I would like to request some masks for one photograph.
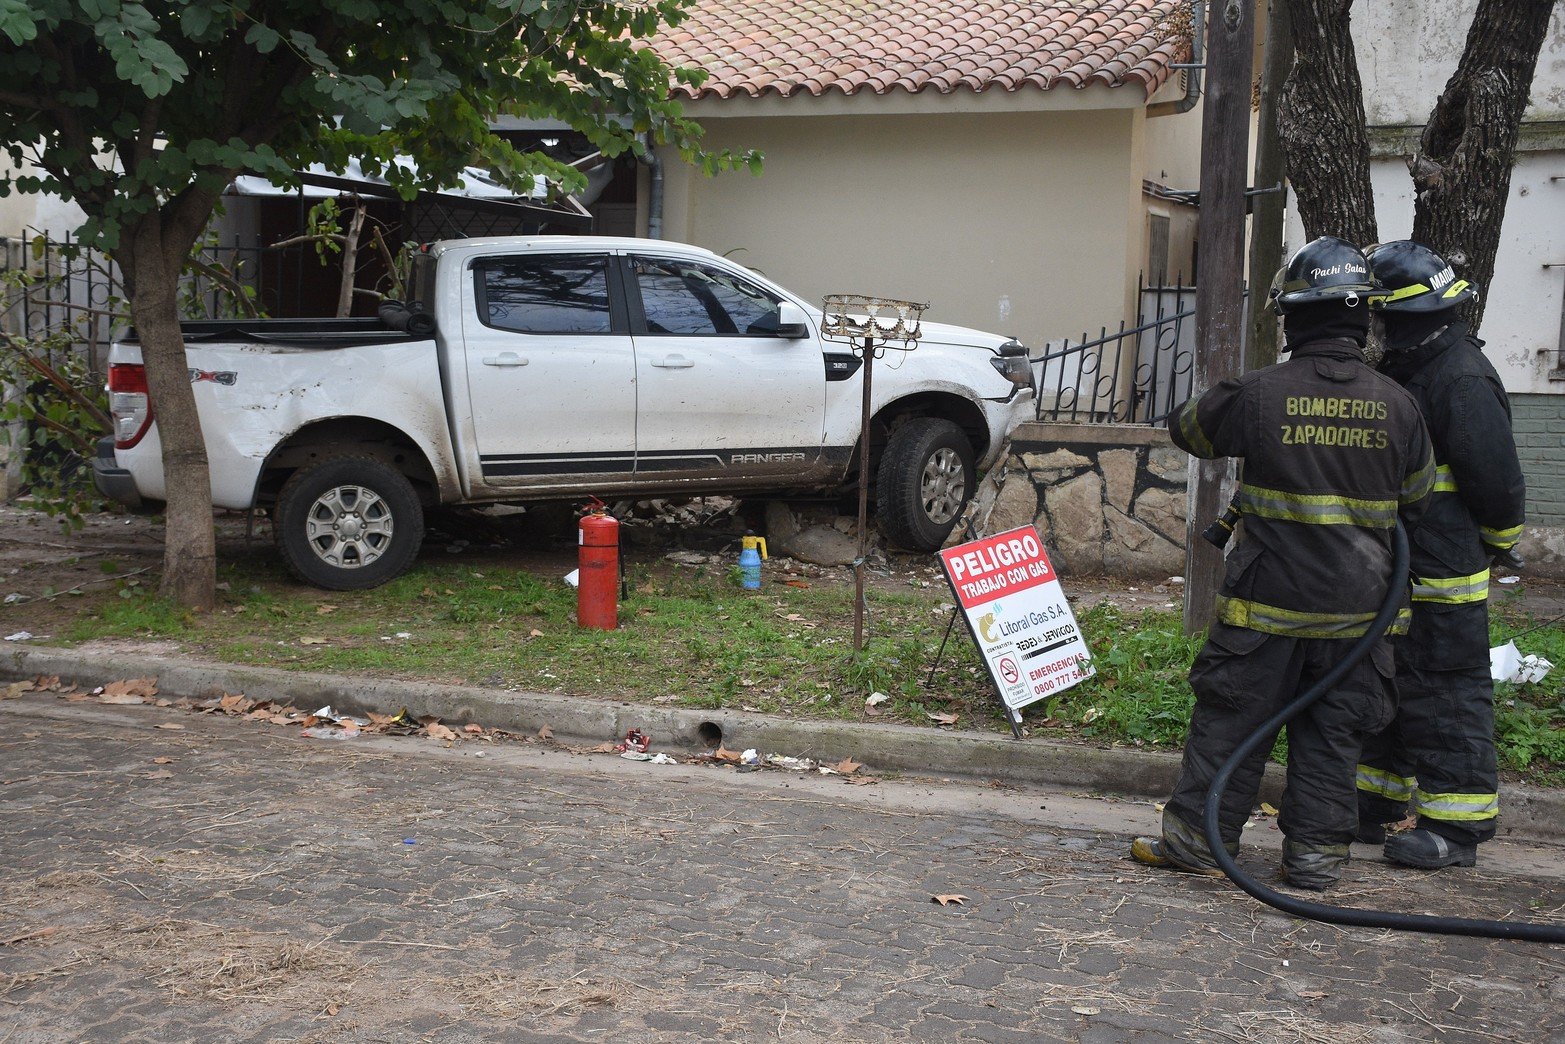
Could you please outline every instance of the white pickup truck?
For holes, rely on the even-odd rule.
[[[861,420],[861,363],[849,344],[822,337],[822,311],[755,273],[703,249],[663,241],[582,237],[508,237],[446,241],[428,246],[416,257],[407,306],[382,307],[382,319],[202,321],[185,324],[186,352],[209,458],[215,506],[270,509],[279,553],[299,578],[328,589],[361,589],[383,583],[411,566],[423,537],[423,510],[441,504],[524,503],[607,497],[796,496],[840,493],[856,482]],[[926,322],[916,351],[889,353],[874,370],[870,454],[879,526],[894,544],[929,551],[943,543],[975,486],[975,468],[990,464],[1010,428],[1033,413],[1035,374],[1021,343],[1006,337]],[[166,497],[155,403],[149,402],[139,345],[132,336],[111,346],[108,384],[116,432],[100,444],[94,464],[95,484],[105,496],[136,506]]]

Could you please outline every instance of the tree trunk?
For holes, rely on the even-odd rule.
[[[1288,0],[1296,61],[1284,89],[1279,115],[1279,127],[1290,177],[1307,237],[1336,236],[1363,247],[1378,239],[1369,171],[1369,155],[1361,84],[1350,28],[1351,0]]]
[[[1466,315],[1475,330],[1481,321],[1499,241],[1520,125],[1554,4],[1537,0],[1480,0],[1459,64],[1433,109],[1409,166],[1415,189],[1415,216],[1412,238],[1427,245],[1451,263],[1458,275],[1477,284],[1481,293]]]
[[[139,340],[161,444],[166,487],[164,572],[159,594],[188,607],[206,612],[215,606],[215,549],[210,474],[179,323],[177,286],[181,263],[190,246],[170,249],[155,213],[124,232],[128,246],[118,257],[125,279],[133,320]]]
[[[342,259],[342,273],[336,315],[340,318],[349,317],[351,313],[358,260],[359,243],[366,215],[366,207],[362,200],[356,200],[349,227],[343,246]]]

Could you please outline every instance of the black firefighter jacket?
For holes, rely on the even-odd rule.
[[[1480,603],[1487,599],[1490,557],[1515,545],[1522,532],[1526,491],[1512,430],[1510,404],[1499,377],[1465,323],[1455,323],[1426,345],[1411,350],[1387,353],[1381,370],[1404,386],[1420,406],[1430,433],[1437,467],[1429,507],[1412,536],[1413,601],[1438,613],[1441,607]],[[1472,636],[1459,658],[1480,665],[1487,662],[1487,631]],[[1459,653],[1442,637],[1435,652]]]
[[[1430,441],[1416,403],[1399,385],[1365,365],[1359,345],[1348,339],[1329,339],[1293,346],[1290,360],[1223,382],[1179,408],[1169,420],[1174,443],[1200,458],[1237,457],[1245,460],[1237,501],[1243,518],[1240,543],[1229,554],[1225,581],[1217,600],[1216,617],[1225,623],[1262,632],[1310,638],[1350,638],[1364,633],[1384,600],[1390,576],[1392,532],[1399,515],[1409,532],[1415,527],[1435,479]],[[1404,633],[1409,615],[1405,608],[1391,630]]]

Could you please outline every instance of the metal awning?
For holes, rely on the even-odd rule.
[[[474,166],[462,170],[457,186],[437,191],[419,191],[416,202],[433,203],[448,208],[584,228],[590,227],[592,219],[585,206],[572,195],[547,203],[546,181],[541,177],[534,178],[534,192],[524,197],[495,181],[490,173]],[[405,202],[383,177],[366,175],[357,161],[352,161],[343,173],[331,173],[324,165],[316,164],[295,173],[300,182],[299,186],[282,186],[262,177],[247,175],[235,179],[226,194],[257,197],[327,198],[344,194]],[[396,165],[412,170],[412,163],[403,161]]]

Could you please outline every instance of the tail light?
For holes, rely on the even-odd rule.
[[[134,447],[144,436],[152,421],[152,413],[144,365],[140,364],[110,364],[108,383],[110,411],[114,426],[115,445],[118,450]]]

